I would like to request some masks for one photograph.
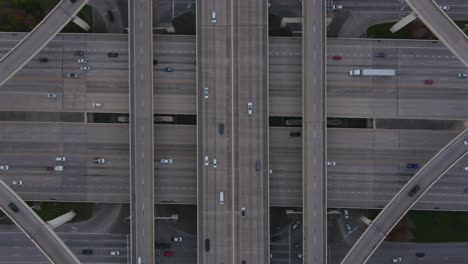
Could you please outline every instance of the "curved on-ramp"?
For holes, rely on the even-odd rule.
[[[416,173],[412,178],[394,197],[371,223],[363,234],[350,250],[341,263],[342,264],[366,263],[372,254],[399,221],[411,208],[425,192],[453,166],[468,153],[468,129],[466,129],[441,150]],[[420,186],[418,190],[416,186]]]
[[[71,0],[62,0],[33,30],[0,60],[0,86],[4,84],[7,81],[27,63],[64,27],[65,27],[68,22],[74,18],[79,11],[89,0],[76,0],[73,4]]]
[[[0,207],[26,235],[44,254],[53,263],[64,263],[71,264],[80,262],[72,252],[57,235],[48,224],[47,224],[7,185],[0,179]],[[13,203],[17,208],[16,212],[9,207],[10,203]]]
[[[439,5],[432,0],[405,0],[409,7],[413,10],[416,15],[444,44],[464,65],[468,67],[468,37],[439,6]]]

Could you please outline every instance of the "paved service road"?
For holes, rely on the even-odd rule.
[[[154,263],[155,258],[154,249],[154,218],[155,214],[154,209],[154,140],[153,135],[154,131],[153,116],[153,65],[152,0],[145,0],[141,1],[129,1],[129,66],[130,120],[130,204],[131,227],[130,231],[131,263]]]
[[[440,5],[432,0],[405,0],[406,2],[413,10],[418,18],[442,41],[448,49],[452,51],[455,56],[468,68],[468,53],[466,52],[468,49],[468,37],[439,6]]]
[[[303,39],[302,43],[303,55],[302,76],[303,80],[302,87],[303,140],[302,144],[303,162],[303,219],[304,225],[303,234],[304,262],[316,264],[327,263],[327,211],[326,154],[327,149],[326,140],[326,45],[326,1],[315,0],[313,1],[303,1]]]
[[[73,3],[69,0],[62,0],[23,40],[18,43],[18,45],[0,60],[0,86],[2,85],[26,64],[30,60],[73,18],[88,1],[89,0],[78,0]]]
[[[341,263],[343,264],[352,263],[366,263],[373,253],[398,222],[411,208],[424,193],[453,166],[468,153],[468,128],[454,139],[439,152],[424,166],[412,178],[383,209],[379,214],[371,223],[364,233],[353,246]]]
[[[2,181],[0,179],[0,207],[23,231],[38,247],[53,263],[80,263],[80,262],[73,253],[44,221],[11,189]]]

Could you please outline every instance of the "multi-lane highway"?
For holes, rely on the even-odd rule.
[[[326,159],[327,155],[326,134],[326,101],[326,20],[326,0],[303,1],[303,14],[302,63],[302,114],[303,118],[302,129],[302,148],[303,186],[302,190],[303,206],[303,244],[304,262],[314,264],[327,263],[327,200]]]
[[[2,85],[17,72],[27,63],[64,27],[71,21],[80,10],[89,0],[76,0],[78,1],[61,0],[55,7],[39,24],[6,55],[0,59],[0,86]]]
[[[268,39],[268,6],[266,2],[261,0],[242,0],[233,2],[233,33],[234,77],[233,82],[234,98],[234,168],[235,172],[234,191],[235,196],[234,205],[235,229],[234,240],[236,244],[234,263],[267,263],[269,258],[269,219],[268,168],[269,161],[268,144],[268,54],[269,47]]]
[[[17,194],[2,181],[0,179],[0,207],[5,213],[27,236],[45,255],[48,259],[54,263],[80,263],[74,254],[56,234],[49,225],[44,222]]]
[[[468,118],[467,97],[464,92],[465,80],[457,78],[457,74],[467,70],[440,42],[404,40],[329,39],[327,59],[327,116],[332,117],[366,117],[464,120]],[[107,36],[103,35],[60,35],[37,57],[49,57],[50,61],[44,64],[34,60],[1,88],[0,109],[10,111],[77,111],[100,112],[128,112],[128,83],[125,77],[128,72],[126,38],[122,35]],[[159,62],[154,67],[154,92],[155,114],[195,114],[196,105],[195,92],[195,41],[193,37],[183,36],[155,36],[159,40],[154,42],[154,58]],[[302,47],[300,38],[290,39],[270,38],[269,75],[269,116],[302,116],[301,102],[302,86],[300,77],[302,66]],[[353,78],[347,75],[347,71],[357,67],[387,67],[397,69],[397,78]],[[9,34],[0,34],[1,51],[6,52],[22,37]],[[79,71],[78,57],[72,53],[81,49],[85,51],[91,71],[85,72]],[[78,73],[80,78],[72,79],[61,76],[71,72]],[[119,58],[107,58],[107,52],[118,52]],[[386,58],[375,58],[376,51],[386,52]],[[57,99],[47,98],[49,92],[56,93]],[[431,85],[423,84],[427,78],[435,82]],[[93,107],[93,102],[99,102],[103,105],[99,108]],[[175,68],[174,72],[162,71],[167,67]],[[332,60],[333,55],[340,55],[342,60]]]
[[[443,42],[448,49],[468,68],[468,55],[465,50],[468,50],[468,38],[464,31],[457,26],[454,22],[442,9],[439,4],[432,0],[405,0],[407,3],[415,13],[418,18],[437,36],[439,40]]]
[[[233,12],[230,0],[221,1],[202,1],[197,7],[197,106],[197,179],[198,200],[197,204],[198,216],[198,263],[234,263],[236,245],[234,239],[235,223],[238,210],[235,206],[236,196],[234,182],[235,174],[234,157],[236,153],[234,146],[234,138],[237,132],[234,128],[234,69],[232,20]]]
[[[341,263],[365,263],[393,228],[399,221],[411,208],[424,193],[453,166],[468,153],[468,129],[461,133],[445,146],[412,177],[399,191],[371,223],[364,233],[353,246]]]
[[[97,233],[99,234],[89,233],[58,233],[58,235],[78,258],[81,263],[128,263],[127,257],[128,247],[128,236],[120,234]],[[20,263],[49,264],[50,262],[38,249],[23,233],[16,231],[1,231],[0,235],[2,238],[0,241],[0,263]],[[82,254],[83,249],[90,249],[94,252],[88,255]],[[120,255],[112,256],[110,251],[118,251]],[[58,263],[71,263],[69,262],[55,262]]]
[[[130,130],[129,135],[130,143],[130,227],[131,263],[153,263],[155,258],[154,248],[155,238],[154,228],[155,222],[154,201],[154,146],[153,91],[153,61],[152,57],[153,51],[153,31],[152,1],[128,1],[129,13],[129,90]]]

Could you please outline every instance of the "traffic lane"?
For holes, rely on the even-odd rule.
[[[104,234],[81,234],[59,233],[59,235],[79,258],[84,263],[127,263],[127,244],[126,235]],[[1,235],[4,239],[0,240],[0,263],[50,263],[31,241],[21,232],[2,232]],[[93,250],[93,254],[89,256],[82,255],[82,249],[87,249],[89,248]],[[111,256],[109,251],[119,251],[119,256]]]
[[[62,263],[79,263],[78,259],[48,225],[37,215],[33,212],[31,208],[2,181],[0,181],[0,187],[2,190],[0,193],[0,201],[2,209],[22,230],[41,250],[51,261]]]
[[[342,263],[355,263],[352,261],[364,262],[368,259],[385,237],[410,208],[414,205],[420,196],[431,186],[452,166],[467,153],[468,148],[468,144],[462,143],[467,140],[468,130],[465,130],[432,158],[398,193],[387,205],[374,220],[364,233],[348,253]],[[421,190],[414,188],[418,185]],[[409,195],[411,191],[414,195]]]
[[[408,5],[418,14],[418,18],[447,46],[460,60],[464,65],[468,66],[468,56],[463,51],[467,49],[468,45],[468,39],[466,35],[448,16],[435,2],[409,0],[405,0]]]

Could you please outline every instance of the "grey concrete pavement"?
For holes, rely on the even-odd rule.
[[[70,21],[89,0],[78,0],[74,2],[66,0],[61,0],[56,6],[37,26],[8,53],[0,60],[0,86],[2,85],[26,64],[30,60]]]
[[[436,2],[427,0],[405,0],[406,2],[416,14],[416,17],[420,19],[445,45],[467,68],[468,66],[468,55],[465,50],[468,50],[468,37],[440,7]]]
[[[341,263],[365,263],[398,222],[411,208],[425,192],[453,166],[468,153],[468,128],[455,138],[440,151],[415,174],[408,183],[403,186],[400,190],[371,223],[364,233],[353,246]]]
[[[153,61],[152,57],[153,51],[152,18],[152,0],[143,1],[129,1],[129,72],[130,142],[130,229],[131,263],[154,263],[155,257],[154,246],[155,242],[154,223],[155,212],[154,203],[154,134],[153,101]]]
[[[48,259],[54,263],[81,263],[74,254],[47,224],[9,187],[4,182],[0,180],[0,205],[5,214],[9,216],[11,219],[45,255]]]
[[[327,206],[327,171],[326,167],[327,147],[326,119],[327,115],[326,104],[326,71],[326,2],[321,0],[314,1],[303,1],[303,30],[302,47],[303,53],[302,62],[302,107],[303,123],[302,127],[303,179],[303,221],[304,225],[303,234],[304,262],[316,264],[327,263],[327,216],[326,212]]]
[[[76,254],[82,263],[128,263],[127,256],[128,242],[127,235],[121,234],[97,233],[58,233],[58,235],[70,248],[72,252]],[[25,235],[17,230],[9,232],[1,231],[0,234],[1,238],[0,243],[0,263],[19,263],[49,264],[50,262]],[[82,255],[82,249],[92,249],[94,254],[88,255]],[[120,255],[116,256],[110,255],[110,251],[119,251]]]

